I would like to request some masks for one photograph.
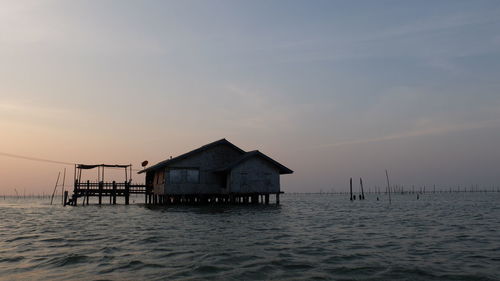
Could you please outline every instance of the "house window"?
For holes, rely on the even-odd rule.
[[[199,170],[197,169],[187,169],[186,172],[186,182],[189,183],[199,183]]]
[[[169,172],[169,178],[170,178],[169,182],[174,184],[185,183],[199,183],[199,169],[189,168],[180,168],[178,169],[171,169]]]

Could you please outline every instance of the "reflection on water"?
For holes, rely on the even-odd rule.
[[[318,194],[302,195],[283,195],[281,206],[194,206],[150,207],[135,205],[69,207],[51,206],[44,200],[0,199],[0,280],[125,280],[218,279],[234,280],[273,279],[413,280],[498,280],[500,273],[500,193],[421,194],[419,201],[414,195],[396,195],[390,206],[383,194],[378,202],[373,194],[367,200],[350,202],[347,196]]]

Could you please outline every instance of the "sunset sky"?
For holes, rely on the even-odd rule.
[[[286,192],[307,192],[347,190],[349,177],[362,178],[368,187],[385,185],[385,169],[389,170],[393,184],[448,187],[477,185],[487,187],[500,186],[500,1],[290,1],[253,0],[249,1],[117,1],[13,1],[0,0],[0,194],[14,194],[14,189],[31,193],[51,192],[59,171],[67,167],[72,180],[72,166],[6,157],[6,153],[73,163],[131,163],[138,169],[143,160],[155,163],[224,137],[245,150],[258,149],[296,172],[282,177],[282,189]],[[142,181],[142,175],[135,175],[135,180]]]

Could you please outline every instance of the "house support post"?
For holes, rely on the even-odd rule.
[[[103,183],[101,180],[99,183],[98,192],[99,196],[98,194],[98,204],[101,205],[102,203],[102,195],[103,187]]]
[[[85,191],[86,196],[84,197],[83,198],[83,203],[85,206],[85,199],[87,202],[87,206],[89,203],[89,198],[90,188],[90,184],[89,180],[87,180],[86,187],[86,193]]]
[[[115,181],[113,181],[113,185],[112,189],[113,187],[112,194],[112,204],[115,205],[116,203],[116,198],[117,186]]]
[[[130,188],[130,186],[128,182],[125,182],[125,189],[124,193],[125,197],[125,205],[129,205]]]

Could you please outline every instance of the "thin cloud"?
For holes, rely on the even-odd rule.
[[[464,131],[468,130],[477,129],[496,127],[500,127],[500,120],[489,120],[480,122],[452,125],[445,127],[439,127],[422,129],[399,133],[386,136],[377,137],[373,138],[350,140],[321,145],[320,145],[315,148],[325,148],[341,146],[363,144],[389,141],[408,138],[432,135],[440,135],[453,132]]]

